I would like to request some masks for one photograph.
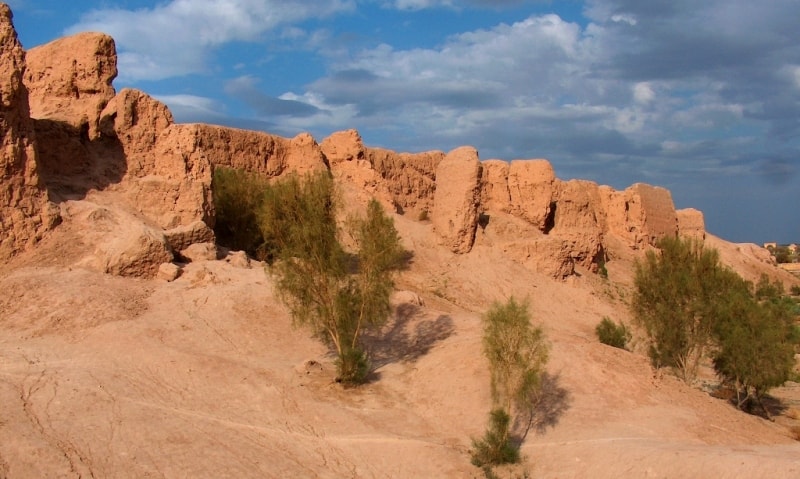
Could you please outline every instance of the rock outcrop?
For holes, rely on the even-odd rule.
[[[433,229],[439,236],[445,246],[455,253],[467,253],[472,248],[478,221],[478,209],[480,198],[479,184],[481,168],[477,150],[471,147],[461,147],[450,152],[439,164],[436,171],[437,185],[434,200],[432,216]]]
[[[614,234],[626,241],[631,248],[637,249],[649,245],[653,245],[661,238],[665,236],[674,236],[678,234],[678,221],[677,216],[670,192],[666,189],[645,184],[637,183],[623,191],[615,191],[609,187],[601,187],[602,200],[606,214],[607,229],[609,233]]]
[[[37,157],[34,126],[29,114],[28,92],[23,82],[25,71],[25,54],[14,30],[11,11],[7,5],[0,3],[0,260],[4,260],[40,240],[45,231],[53,227],[58,221],[57,210],[50,204],[48,194],[40,180],[37,170]]]
[[[545,233],[552,225],[553,196],[554,192],[555,175],[551,164],[546,160],[540,159],[536,160],[515,160],[510,163],[508,174],[509,212],[526,220]]]
[[[693,208],[687,208],[676,211],[678,222],[678,230],[680,235],[682,236],[694,238],[703,241],[706,236],[704,217],[702,212]]]
[[[355,129],[334,133],[324,140],[320,146],[334,174],[377,196],[386,198],[398,212],[417,218],[426,216],[433,210],[433,199],[436,188],[436,169],[445,156],[444,152],[436,151],[417,153],[399,153],[386,149],[365,147],[361,137]]]
[[[579,267],[595,272],[612,254],[610,247],[640,250],[671,234],[705,238],[702,212],[690,209],[676,212],[669,190],[638,183],[623,191],[581,180],[560,181],[548,160],[480,161],[474,147],[464,147],[445,152],[402,153],[366,146],[356,129],[334,133],[319,144],[307,132],[290,139],[265,133],[204,124],[176,124],[167,106],[139,90],[125,89],[116,94],[111,83],[118,73],[114,39],[99,33],[76,34],[30,50],[25,70],[25,56],[14,32],[9,8],[2,6],[0,22],[2,66],[2,157],[0,163],[3,185],[0,191],[0,258],[36,242],[58,220],[48,198],[61,201],[68,220],[86,223],[106,235],[89,235],[94,254],[82,263],[114,274],[154,276],[176,257],[186,259],[212,258],[215,215],[211,187],[214,167],[238,168],[268,178],[329,169],[337,180],[348,184],[348,199],[359,203],[371,196],[411,219],[431,218],[432,234],[453,253],[467,254],[476,242],[494,246],[531,269],[562,279]],[[114,203],[76,205],[91,194],[91,200]]]
[[[112,83],[117,74],[116,50],[114,41],[110,36],[100,33],[81,33],[76,35],[65,37],[27,51],[27,69],[24,81],[30,92],[30,104],[31,116],[35,118],[44,118],[65,123],[86,133],[89,139],[98,138],[100,113],[115,94]]]

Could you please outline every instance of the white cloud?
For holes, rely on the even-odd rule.
[[[650,83],[648,82],[637,82],[633,87],[633,93],[634,99],[636,103],[643,104],[647,104],[651,102],[655,99],[655,93]]]
[[[177,122],[200,122],[218,123],[226,121],[225,112],[225,107],[216,100],[210,98],[193,95],[179,94],[174,95],[154,95],[154,98],[167,105],[170,110],[173,114]]]
[[[220,46],[233,41],[256,41],[266,32],[292,23],[354,9],[354,0],[328,0],[313,2],[293,0],[173,0],[152,8],[135,10],[113,9],[98,9],[87,13],[78,24],[68,28],[67,33],[83,31],[99,31],[107,33],[115,38],[119,54],[121,77],[131,81],[160,79],[205,71],[210,54]]]
[[[636,17],[632,15],[626,14],[615,14],[610,17],[612,22],[619,23],[625,23],[631,26],[635,26],[637,23]]]

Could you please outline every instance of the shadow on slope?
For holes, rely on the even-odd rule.
[[[421,319],[424,315],[418,306],[410,303],[403,303],[398,306],[392,320],[383,328],[379,331],[366,333],[363,337],[365,347],[369,351],[374,369],[396,362],[413,362],[428,353],[435,344],[445,340],[453,334],[455,330],[452,318],[443,314],[433,319]]]

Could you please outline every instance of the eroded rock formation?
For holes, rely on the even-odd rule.
[[[30,50],[25,70],[25,56],[14,31],[7,6],[0,13],[3,66],[2,98],[3,156],[0,161],[3,183],[0,254],[6,256],[37,241],[56,220],[47,195],[62,203],[66,218],[106,231],[117,230],[112,236],[94,236],[94,254],[82,263],[114,274],[154,276],[164,262],[197,255],[209,258],[215,218],[211,183],[215,167],[239,168],[272,179],[288,172],[305,172],[329,169],[337,180],[348,183],[358,202],[372,196],[414,220],[431,219],[431,233],[454,254],[467,254],[476,242],[493,246],[530,268],[560,279],[574,273],[576,266],[594,271],[609,258],[610,246],[642,250],[666,235],[705,236],[702,213],[692,209],[676,212],[668,190],[638,183],[623,191],[581,180],[560,181],[548,160],[480,161],[476,149],[466,146],[449,152],[398,153],[386,149],[366,147],[357,130],[336,132],[318,144],[307,132],[290,139],[265,133],[203,124],[176,124],[167,106],[143,92],[127,88],[115,94],[112,83],[117,73],[114,40],[99,33],[78,34]],[[91,197],[92,202],[104,199],[110,204],[65,204]],[[123,229],[131,234],[127,240],[116,234]],[[130,227],[109,226],[124,223]]]
[[[57,210],[49,203],[49,196],[38,176],[34,126],[29,114],[28,92],[23,82],[25,67],[25,55],[12,23],[12,12],[6,4],[0,4],[0,260],[4,260],[40,240],[45,231],[53,227],[58,220]]]
[[[480,198],[479,182],[481,171],[481,167],[477,150],[471,147],[460,147],[450,152],[439,164],[436,171],[437,180],[432,217],[433,229],[442,240],[444,245],[456,253],[467,253],[472,248],[478,221],[478,209]]]

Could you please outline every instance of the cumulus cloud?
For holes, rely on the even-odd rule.
[[[117,42],[121,75],[128,81],[156,80],[206,71],[209,58],[218,47],[230,42],[258,40],[266,33],[284,25],[354,9],[354,0],[324,0],[316,2],[297,0],[174,0],[150,8],[131,10],[109,8],[93,10],[83,16],[79,23],[69,28],[67,34],[82,31],[101,31],[112,35]]]
[[[586,5],[587,24],[572,23],[557,15],[533,15],[519,22],[455,34],[435,48],[398,49],[388,44],[354,53],[344,62],[339,56],[326,75],[310,84],[306,93],[322,99],[329,108],[347,107],[354,115],[346,125],[361,128],[365,139],[380,138],[389,147],[416,149],[474,144],[491,157],[551,156],[562,174],[602,179],[612,169],[630,180],[669,171],[686,177],[717,171],[722,174],[740,174],[755,167],[753,161],[725,164],[724,158],[741,158],[749,150],[754,156],[772,141],[782,142],[789,151],[800,152],[797,140],[800,131],[799,46],[795,44],[794,21],[800,13],[800,7],[787,0],[777,0],[774,8],[740,1],[714,0],[707,2],[641,2],[637,0],[590,0]],[[695,145],[681,149],[683,157],[660,145]],[[429,7],[442,2],[418,1]]]
[[[619,187],[642,180],[672,188],[676,198],[712,178],[763,178],[765,184],[787,186],[778,179],[795,177],[800,159],[800,44],[795,39],[800,6],[795,0],[774,0],[765,4],[742,0],[675,1],[585,0],[582,19],[545,13],[455,34],[431,45],[407,49],[396,44],[337,43],[337,32],[318,25],[308,29],[305,20],[356,8],[356,0],[326,0],[321,2],[236,0],[216,1],[173,0],[154,8],[136,11],[97,10],[84,17],[79,29],[97,29],[112,32],[121,48],[120,72],[134,79],[166,77],[204,71],[215,49],[232,41],[258,41],[272,34],[328,60],[324,69],[304,83],[269,92],[252,72],[229,81],[224,92],[250,106],[256,123],[288,135],[307,129],[319,137],[351,126],[359,129],[367,143],[408,151],[446,149],[465,144],[477,145],[483,158],[550,157],[559,176],[593,179]],[[432,8],[444,14],[471,7],[491,8],[541,2],[518,0],[362,0],[411,14]],[[217,109],[220,105],[204,105],[200,99],[174,97],[171,104],[199,114]],[[764,188],[763,195],[778,194],[779,188]]]

